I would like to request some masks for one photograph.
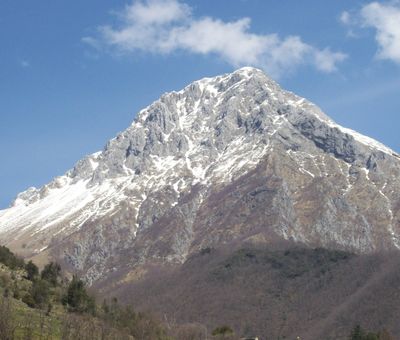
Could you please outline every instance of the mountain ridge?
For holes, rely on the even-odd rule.
[[[260,70],[246,67],[230,74],[199,80],[178,91],[168,93],[138,113],[132,125],[109,141],[103,150],[83,158],[71,170],[39,189],[29,189],[19,195],[10,208],[0,212],[0,240],[28,257],[52,257],[60,259],[74,271],[86,272],[89,283],[100,278],[115,267],[116,259],[124,253],[132,253],[133,266],[152,260],[183,263],[192,252],[219,242],[225,243],[241,238],[267,241],[279,237],[311,245],[319,245],[361,252],[400,247],[400,207],[399,188],[400,160],[395,152],[378,142],[338,125],[313,104],[283,89]],[[232,203],[243,216],[237,215],[224,201]],[[212,228],[211,223],[217,223],[219,227]]]

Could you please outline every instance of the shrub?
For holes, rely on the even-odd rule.
[[[9,274],[4,272],[2,273],[0,273],[0,286],[4,288],[8,288],[9,287],[11,283],[11,279]]]
[[[206,327],[200,324],[185,324],[178,327],[177,328],[174,334],[176,339],[183,340],[202,340],[207,338],[207,331]]]
[[[15,280],[12,288],[13,293],[13,297],[16,299],[20,299],[21,293],[20,295],[20,290],[16,281]]]
[[[35,308],[35,302],[30,293],[27,293],[23,296],[22,301],[23,302],[27,305],[32,308]]]
[[[230,337],[234,335],[234,331],[228,326],[224,325],[223,326],[215,328],[212,332],[212,335],[219,338],[223,338]]]
[[[375,333],[370,332],[368,333],[362,329],[360,325],[357,325],[352,331],[351,335],[350,336],[350,340],[377,340],[381,339],[381,336]]]

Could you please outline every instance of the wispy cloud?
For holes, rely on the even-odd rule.
[[[22,68],[26,68],[30,67],[30,62],[27,60],[20,60],[20,61],[19,63]]]
[[[320,49],[304,42],[298,35],[281,37],[277,34],[258,34],[251,32],[251,18],[242,18],[236,21],[226,22],[217,18],[207,17],[196,18],[193,14],[193,9],[186,4],[177,0],[148,0],[146,1],[136,1],[125,7],[123,11],[118,13],[119,24],[114,26],[106,25],[98,28],[98,35],[94,37],[84,37],[83,41],[99,49],[110,49],[115,52],[131,54],[140,51],[158,54],[169,54],[175,51],[183,51],[189,53],[205,55],[214,55],[236,67],[247,65],[251,65],[263,68],[272,75],[277,77],[291,72],[301,65],[308,64],[313,66],[318,70],[326,73],[336,71],[338,63],[342,62],[346,57],[344,53],[332,51],[328,48]]]
[[[339,18],[342,23],[346,25],[350,24],[351,20],[351,14],[347,11],[343,11],[340,16],[340,18]]]
[[[347,11],[343,12],[340,18],[341,22],[351,27],[369,27],[375,29],[375,39],[378,45],[377,58],[389,60],[400,64],[400,1],[393,1],[384,3],[380,2],[372,2],[363,6],[358,12],[351,14]]]

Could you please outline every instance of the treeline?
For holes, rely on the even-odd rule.
[[[25,264],[22,259],[15,260],[16,257],[10,252],[7,255],[7,262],[0,261],[11,269],[16,269],[20,271],[20,279],[16,279],[15,272],[12,277],[7,279],[7,274],[3,273],[0,282],[4,289],[3,295],[7,298],[10,294],[13,298],[20,300],[30,307],[47,311],[47,316],[51,311],[54,304],[61,304],[65,306],[69,312],[73,312],[95,314],[95,301],[93,297],[89,295],[83,281],[74,276],[70,282],[62,278],[60,264],[53,262],[46,264],[41,272],[35,264],[31,261]],[[12,262],[11,266],[7,265]],[[14,263],[18,263],[17,267]],[[21,279],[21,272],[23,273]]]
[[[352,331],[350,336],[350,340],[395,340],[395,339],[387,330],[383,330],[377,333],[364,330],[360,325],[357,325]]]
[[[132,306],[121,305],[116,298],[105,300],[100,304],[96,304],[95,298],[88,291],[83,281],[78,277],[74,275],[70,281],[63,277],[60,265],[55,262],[51,262],[45,265],[42,271],[31,261],[27,262],[17,257],[6,247],[0,245],[0,339],[5,340],[23,339],[27,340],[36,339],[90,340],[95,339],[109,340],[130,339],[166,340],[239,339],[241,334],[235,334],[235,328],[225,325],[210,329],[199,323],[180,324],[166,317],[162,321],[150,314],[136,311]],[[352,340],[393,340],[394,338],[390,333],[384,330],[377,333],[367,331],[358,326],[351,331],[348,338]],[[239,259],[235,257],[232,261],[242,265],[244,260],[253,260],[246,251]]]
[[[203,324],[193,323],[180,325],[170,320],[160,320],[151,314],[135,311],[132,306],[122,306],[116,298],[105,300],[100,305],[96,304],[95,298],[89,294],[84,282],[75,275],[70,281],[63,277],[60,265],[54,261],[45,265],[42,271],[31,261],[27,262],[13,254],[7,247],[0,246],[0,262],[10,270],[0,270],[0,289],[2,293],[0,299],[0,339],[4,340],[25,339],[42,339],[85,340],[100,339],[104,340],[133,339],[168,340],[199,340],[207,338],[220,339],[237,339],[232,329],[226,326],[219,327],[209,333]],[[26,311],[21,305],[28,306]]]
[[[14,255],[8,248],[4,246],[0,246],[0,263],[1,263],[5,265],[11,269],[14,270],[14,269],[23,268],[25,264],[23,259],[20,258]]]
[[[70,281],[63,277],[60,265],[54,261],[45,265],[42,271],[31,261],[27,262],[13,254],[7,247],[0,246],[0,264],[4,265],[0,272],[0,288],[1,292],[0,305],[0,339],[4,340],[23,339],[108,339],[146,339],[165,340],[174,339],[167,334],[167,330],[160,321],[148,314],[136,312],[130,307],[122,307],[115,298],[110,301],[105,300],[101,306],[96,305],[95,299],[88,291],[83,281],[75,275]]]

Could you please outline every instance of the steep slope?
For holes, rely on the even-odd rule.
[[[49,257],[57,258],[73,271],[81,271],[89,282],[118,273],[122,277],[131,277],[138,267],[151,262],[183,263],[189,255],[203,248],[237,241],[270,242],[280,239],[293,240],[307,245],[331,247],[361,252],[400,248],[400,158],[395,152],[375,141],[336,124],[310,102],[282,89],[261,71],[253,68],[243,68],[233,73],[197,81],[178,92],[168,93],[140,112],[132,126],[107,143],[103,151],[86,157],[71,170],[40,189],[31,188],[19,195],[10,208],[0,212],[0,241],[28,257],[44,258]]]
[[[208,248],[197,254],[192,255],[183,265],[167,270],[154,270],[144,279],[131,285],[104,292],[105,296],[112,294],[118,296],[121,301],[129,301],[140,309],[150,310],[165,318],[182,322],[199,322],[211,330],[220,325],[227,324],[234,328],[237,334],[244,336],[257,335],[262,339],[295,339],[299,336],[303,339],[348,339],[352,329],[358,324],[369,330],[379,331],[386,329],[399,339],[400,329],[398,318],[400,311],[400,291],[398,283],[400,278],[400,253],[357,255],[332,250],[300,248],[289,244],[278,246],[257,247],[245,245],[237,249],[226,248],[212,249]]]

